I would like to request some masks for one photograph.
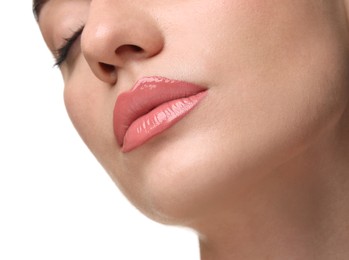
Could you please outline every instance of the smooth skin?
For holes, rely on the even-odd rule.
[[[66,60],[60,65],[65,84],[64,98],[69,115],[81,137],[118,186],[135,206],[152,219],[163,223],[188,226],[199,234],[201,260],[261,259],[349,259],[349,51],[348,0],[137,0],[128,1],[108,0],[49,0],[42,8],[39,19],[39,25],[48,46],[54,53],[75,30],[84,25],[82,35],[74,42]],[[113,107],[119,94],[132,88],[136,81],[145,76],[159,76],[196,83],[208,88],[208,95],[194,111],[170,129],[129,153],[122,153],[113,134]]]

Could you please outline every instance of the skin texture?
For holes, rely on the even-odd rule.
[[[349,255],[347,244],[349,237],[349,181],[349,28],[347,23],[348,3],[344,0],[199,0],[140,0],[126,1],[104,0],[50,0],[41,10],[39,25],[48,46],[54,53],[74,31],[84,24],[83,34],[75,42],[61,68],[65,84],[64,98],[70,118],[86,144],[129,200],[146,215],[160,222],[191,227],[198,232],[202,259],[347,259]],[[195,83],[208,88],[208,95],[193,112],[170,129],[129,153],[122,153],[113,134],[113,110],[117,95],[128,90],[142,77],[155,75]]]

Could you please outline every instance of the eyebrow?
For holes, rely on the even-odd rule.
[[[39,20],[40,12],[42,8],[49,0],[33,0],[33,7],[32,7],[34,15],[37,21]]]

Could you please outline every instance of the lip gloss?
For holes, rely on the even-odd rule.
[[[193,110],[196,106],[207,94],[207,89],[194,84],[182,81],[172,80],[161,77],[146,77],[139,80],[131,90],[120,94],[116,101],[114,109],[114,116],[113,120],[114,132],[118,143],[121,147],[123,152],[128,152],[142,145],[148,140],[165,131],[186,116],[189,112]]]

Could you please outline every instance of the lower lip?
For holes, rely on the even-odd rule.
[[[125,134],[122,149],[123,152],[127,152],[132,150],[140,146],[147,141],[155,136],[160,134],[166,130],[171,127],[183,118],[198,105],[198,103],[207,95],[206,91],[204,91],[192,96],[187,97],[169,101],[155,108],[150,112],[135,120],[130,126]]]

